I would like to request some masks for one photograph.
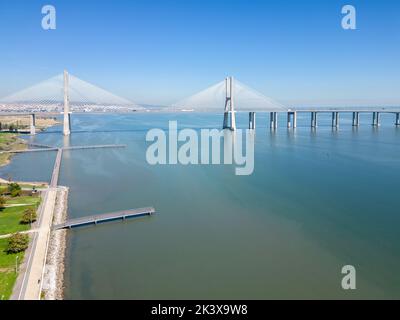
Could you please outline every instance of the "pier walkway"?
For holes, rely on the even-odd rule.
[[[58,183],[60,169],[63,150],[62,148],[58,149],[58,150],[54,166],[50,184],[50,187],[54,187],[53,188],[57,187]]]
[[[112,144],[110,145],[93,145],[81,146],[77,146],[63,147],[64,150],[72,150],[89,149],[108,148],[125,148],[126,146],[127,145],[122,145]]]
[[[53,230],[68,229],[74,228],[76,227],[107,222],[118,220],[124,220],[130,218],[144,216],[149,216],[155,213],[155,209],[152,207],[145,207],[147,208],[132,209],[102,214],[83,217],[68,220],[61,224],[53,226]]]
[[[26,153],[37,152],[54,151],[58,151],[58,148],[36,148],[38,149],[34,149],[16,150],[9,150],[1,151],[0,153]]]

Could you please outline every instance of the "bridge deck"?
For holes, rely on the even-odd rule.
[[[152,207],[145,207],[147,208],[132,209],[102,214],[83,217],[80,218],[70,219],[63,223],[62,224],[54,225],[53,228],[55,230],[71,228],[93,224],[102,223],[117,220],[124,220],[130,218],[151,215],[155,213],[155,209]]]

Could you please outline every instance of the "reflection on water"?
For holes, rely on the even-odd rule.
[[[236,176],[235,165],[151,166],[146,163],[146,131],[152,128],[168,129],[168,120],[177,120],[180,128],[220,128],[222,116],[203,114],[134,114],[130,115],[72,115],[73,134],[66,142],[57,127],[34,138],[34,142],[52,145],[127,144],[125,149],[75,150],[64,152],[61,173],[61,184],[70,186],[69,215],[73,217],[145,206],[154,206],[158,213],[152,217],[69,231],[65,298],[154,298],[255,298],[400,298],[400,279],[397,273],[400,267],[400,216],[397,212],[397,184],[400,177],[399,146],[400,130],[394,127],[392,116],[383,115],[381,128],[372,128],[369,117],[361,115],[361,127],[351,127],[351,115],[341,117],[340,128],[332,131],[330,115],[318,116],[319,128],[311,131],[309,115],[299,115],[297,129],[286,129],[283,116],[277,132],[270,132],[267,115],[257,115],[257,132],[253,135],[255,142],[255,169],[251,176]],[[29,180],[49,180],[56,153],[46,152],[16,156],[11,165],[0,169],[0,175]],[[349,263],[357,268],[357,291],[347,293],[341,289],[341,268]],[[238,127],[247,128],[248,114],[238,114]]]

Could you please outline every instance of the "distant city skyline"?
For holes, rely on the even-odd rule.
[[[209,0],[195,1],[100,1],[96,2],[62,1],[43,1],[3,0],[0,4],[1,67],[0,98],[8,95],[56,75],[66,69],[77,76],[115,94],[141,104],[169,105],[195,93],[231,75],[264,94],[289,106],[400,105],[400,18],[400,3],[388,0],[379,1],[369,0],[347,2],[335,0],[321,2],[315,0],[301,1],[213,1]],[[341,28],[342,6],[352,4],[357,9],[357,30],[345,30]],[[56,7],[57,30],[42,30],[42,8],[46,3]]]

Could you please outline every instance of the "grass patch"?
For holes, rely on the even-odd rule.
[[[7,204],[26,204],[35,205],[39,203],[40,202],[40,198],[37,196],[19,196],[21,197],[12,198],[8,199],[6,203]]]
[[[24,231],[28,230],[30,227],[29,223],[26,225],[20,224],[21,219],[25,210],[28,208],[33,208],[36,210],[40,202],[40,197],[25,196],[15,198],[7,199],[6,204],[24,204],[29,203],[30,205],[25,206],[21,206],[11,207],[0,209],[0,234],[6,234]]]
[[[5,251],[7,247],[8,241],[7,239],[0,239],[0,300],[5,300],[9,299],[12,293],[12,290],[17,277],[15,270],[16,257],[18,256],[18,261],[21,262],[23,261],[24,254],[23,252],[16,254],[7,254]]]

